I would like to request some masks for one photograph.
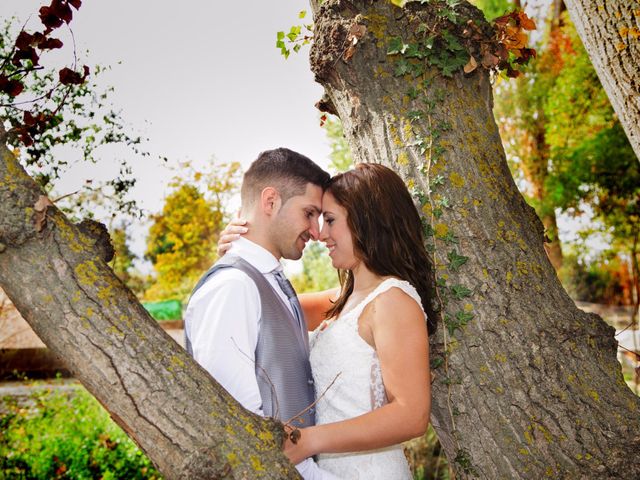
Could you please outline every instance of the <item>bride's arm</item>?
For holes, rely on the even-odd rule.
[[[426,325],[420,306],[398,289],[391,289],[375,299],[371,306],[371,328],[381,368],[389,403],[368,413],[341,422],[319,425],[303,429],[301,438],[295,446],[288,441],[284,451],[292,462],[321,453],[332,453],[365,451],[393,445],[424,434],[428,425],[431,403],[428,340]]]
[[[339,288],[335,288],[320,292],[306,293],[298,295],[299,300],[304,313],[309,332],[315,330],[325,318],[325,313],[331,308],[332,304],[331,302],[336,300],[339,294]]]

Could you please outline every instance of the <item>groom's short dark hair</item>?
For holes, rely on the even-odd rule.
[[[311,183],[325,189],[330,179],[330,175],[307,157],[286,148],[278,148],[260,153],[258,157],[250,166],[244,175],[241,190],[241,197],[243,205],[252,204],[256,197],[261,193],[263,189],[270,186],[278,190],[283,204],[291,197],[305,193],[307,184]]]

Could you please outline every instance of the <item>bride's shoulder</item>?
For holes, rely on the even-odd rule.
[[[424,320],[424,314],[419,295],[415,289],[409,282],[393,277],[384,280],[380,285],[378,293],[372,301],[372,314],[380,319],[404,317],[416,317]]]

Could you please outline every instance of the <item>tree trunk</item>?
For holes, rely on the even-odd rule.
[[[549,175],[550,149],[546,141],[546,122],[544,112],[540,109],[536,109],[537,118],[534,124],[530,124],[526,126],[521,126],[521,131],[518,136],[526,139],[520,148],[522,155],[520,162],[524,176],[528,183],[530,194],[538,207],[538,214],[543,224],[545,241],[544,247],[550,261],[557,272],[562,266],[563,258],[555,211],[548,203],[547,196],[546,182]],[[551,28],[555,28],[555,18]]]
[[[568,11],[601,82],[624,129],[636,155],[640,161],[640,70],[638,66],[640,62],[640,0],[610,0],[598,2],[591,0],[565,0]]]
[[[556,271],[562,267],[563,261],[563,257],[556,218],[555,212],[544,215],[541,219],[545,232],[545,241],[544,248],[552,265]]]
[[[634,453],[640,450],[640,400],[626,387],[616,356],[615,332],[596,315],[578,310],[560,284],[543,248],[543,226],[519,193],[511,177],[492,112],[492,92],[488,72],[478,68],[469,75],[455,73],[449,79],[427,64],[403,54],[386,54],[443,31],[443,4],[410,2],[402,10],[386,2],[327,0],[313,3],[315,25],[311,61],[313,71],[330,99],[325,105],[340,116],[356,161],[381,162],[395,169],[407,183],[430,224],[426,229],[437,276],[437,300],[445,323],[431,340],[434,367],[438,365],[433,391],[432,422],[449,459],[461,478],[632,478],[640,475],[640,458]],[[449,33],[460,34],[471,17],[478,26],[485,23],[479,11],[464,2],[455,9],[459,27],[449,27]]]
[[[55,354],[62,358],[75,377],[104,405],[114,419],[140,446],[168,479],[225,478],[300,478],[281,451],[282,433],[279,423],[255,415],[245,410],[166,334],[146,312],[134,296],[117,278],[96,250],[93,239],[66,219],[54,206],[44,206],[40,190],[4,145],[4,132],[0,131],[0,285],[36,333]]]

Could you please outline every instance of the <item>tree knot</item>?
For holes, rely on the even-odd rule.
[[[92,240],[95,248],[99,254],[101,259],[107,262],[111,261],[115,255],[115,251],[113,246],[106,226],[103,224],[93,220],[86,219],[77,225],[78,229]]]

